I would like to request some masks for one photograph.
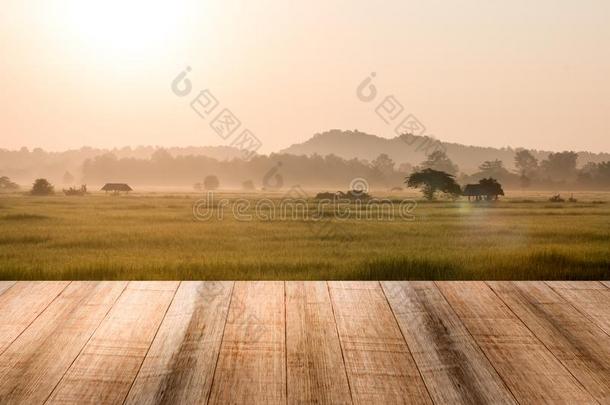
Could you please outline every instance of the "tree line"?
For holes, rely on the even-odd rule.
[[[108,182],[124,182],[139,186],[184,186],[205,188],[204,179],[209,176],[215,176],[220,183],[215,187],[253,190],[258,189],[273,189],[297,184],[303,187],[344,189],[353,178],[362,177],[374,188],[392,188],[401,186],[405,177],[417,171],[431,169],[451,174],[460,184],[477,183],[480,179],[495,178],[507,188],[554,189],[560,188],[605,190],[610,188],[610,162],[588,163],[579,168],[576,153],[567,151],[549,154],[545,159],[539,160],[527,150],[518,150],[514,157],[514,169],[508,170],[502,160],[482,161],[477,172],[469,174],[463,173],[444,151],[437,150],[416,165],[406,162],[398,164],[383,152],[371,161],[360,159],[345,159],[332,154],[324,156],[315,154],[310,156],[286,154],[258,155],[247,161],[236,158],[220,159],[202,155],[174,155],[167,150],[158,148],[148,157],[137,157],[109,152],[87,158],[78,169],[72,169],[72,173],[55,169],[60,175],[54,176],[44,173],[37,173],[36,177],[62,180],[64,185],[87,184],[96,185]],[[6,177],[4,181],[0,181],[0,191],[16,190],[14,182]]]

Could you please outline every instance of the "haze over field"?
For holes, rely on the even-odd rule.
[[[56,151],[87,146],[106,148],[141,145],[181,146],[194,145],[228,145],[188,106],[191,98],[181,99],[170,91],[170,82],[187,66],[191,67],[190,77],[195,91],[208,88],[225,108],[229,108],[262,142],[261,152],[270,153],[307,140],[312,134],[332,128],[354,129],[392,139],[397,134],[374,111],[382,97],[392,95],[425,125],[427,133],[447,142],[494,147],[510,146],[552,151],[568,150],[610,152],[610,2],[603,0],[475,1],[389,1],[381,3],[360,0],[298,3],[270,0],[261,2],[227,1],[83,1],[79,0],[31,1],[7,0],[0,15],[0,88],[0,148],[40,147]],[[365,103],[356,97],[356,87],[373,71],[379,95],[375,103]]]

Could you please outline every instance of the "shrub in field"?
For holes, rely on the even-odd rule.
[[[551,202],[565,202],[565,200],[559,195],[561,194],[556,194],[558,195],[555,195],[548,200]]]
[[[31,192],[32,195],[37,195],[41,196],[54,194],[54,186],[47,180],[42,178],[36,180],[33,185]]]

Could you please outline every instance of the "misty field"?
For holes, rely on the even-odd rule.
[[[384,279],[610,279],[610,193],[575,194],[578,202],[553,203],[546,201],[549,195],[517,194],[495,203],[443,202],[418,202],[412,221],[399,218],[379,220],[350,218],[340,220],[328,213],[322,221],[286,219],[239,221],[226,212],[223,220],[198,221],[194,218],[192,205],[202,195],[157,193],[125,196],[93,195],[82,197],[36,197],[17,195],[0,196],[0,279]],[[227,198],[245,197],[254,201],[261,196],[226,194]],[[277,203],[279,197],[268,196]]]

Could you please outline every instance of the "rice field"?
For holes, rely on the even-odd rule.
[[[202,195],[183,193],[146,193],[124,196],[94,194],[83,197],[36,197],[16,194],[0,196],[0,279],[126,279],[151,280],[170,279],[337,280],[400,279],[455,280],[562,279],[581,280],[610,278],[610,193],[574,193],[579,202],[548,203],[549,193],[507,193],[509,197],[494,203],[444,202],[418,202],[409,221],[390,214],[381,219],[358,218],[356,214],[340,220],[328,208],[321,219],[301,218],[262,218],[255,215],[249,220],[237,220],[225,207],[215,206],[213,219],[204,221],[194,218],[193,206]],[[225,193],[224,197],[233,201],[241,198],[250,202],[250,211],[262,197],[278,204],[280,195]],[[217,211],[225,209],[224,219],[216,218]],[[388,196],[395,201],[406,196]]]

